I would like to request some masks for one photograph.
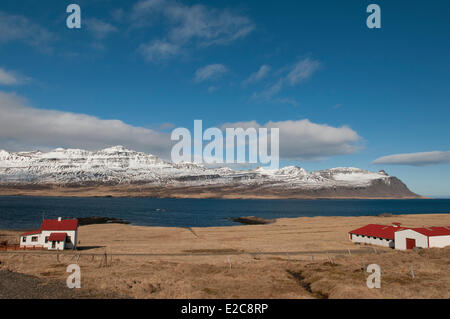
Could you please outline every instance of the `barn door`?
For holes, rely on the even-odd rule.
[[[408,249],[412,249],[416,247],[416,243],[415,239],[407,238],[406,239],[406,248]]]

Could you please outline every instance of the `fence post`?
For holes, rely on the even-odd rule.
[[[413,280],[415,277],[414,270],[413,269],[413,265],[410,265],[410,272]]]
[[[334,264],[331,258],[328,254],[328,253],[327,251],[327,255],[328,261],[331,263],[329,264]]]

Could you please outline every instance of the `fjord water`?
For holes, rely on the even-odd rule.
[[[0,196],[0,229],[28,229],[39,228],[43,217],[48,218],[67,217],[83,217],[96,216],[120,218],[128,221],[135,225],[183,227],[230,226],[238,224],[229,220],[230,217],[256,216],[269,219],[278,218],[289,218],[307,216],[358,216],[377,215],[382,213],[409,214],[450,213],[450,199],[379,200],[262,200],[187,199],[128,198],[91,198]]]

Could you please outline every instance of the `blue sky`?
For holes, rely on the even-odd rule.
[[[0,6],[0,106],[3,114],[0,120],[0,148],[12,151],[25,149],[63,147],[96,148],[117,144],[164,156],[170,143],[167,139],[173,127],[192,127],[194,119],[202,119],[205,127],[220,127],[225,123],[251,122],[263,126],[272,121],[280,126],[281,165],[295,164],[311,170],[342,166],[352,166],[372,170],[384,169],[391,175],[398,176],[414,191],[424,195],[450,197],[450,130],[449,126],[450,106],[450,26],[448,1],[434,1],[430,4],[420,1],[174,1],[165,0],[121,1],[108,0],[86,1],[22,1],[2,0]],[[82,29],[66,28],[66,6],[71,3],[79,3],[82,13]],[[368,29],[366,8],[371,2],[381,6],[381,29]]]

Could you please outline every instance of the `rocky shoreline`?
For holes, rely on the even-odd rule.
[[[90,217],[80,217],[76,218],[78,221],[79,226],[91,225],[96,224],[130,224],[130,222],[119,218],[104,217],[92,216]]]
[[[274,223],[277,220],[271,219],[265,219],[260,217],[252,216],[245,216],[247,217],[229,218],[228,219],[228,220],[239,223],[247,225],[261,225]]]

